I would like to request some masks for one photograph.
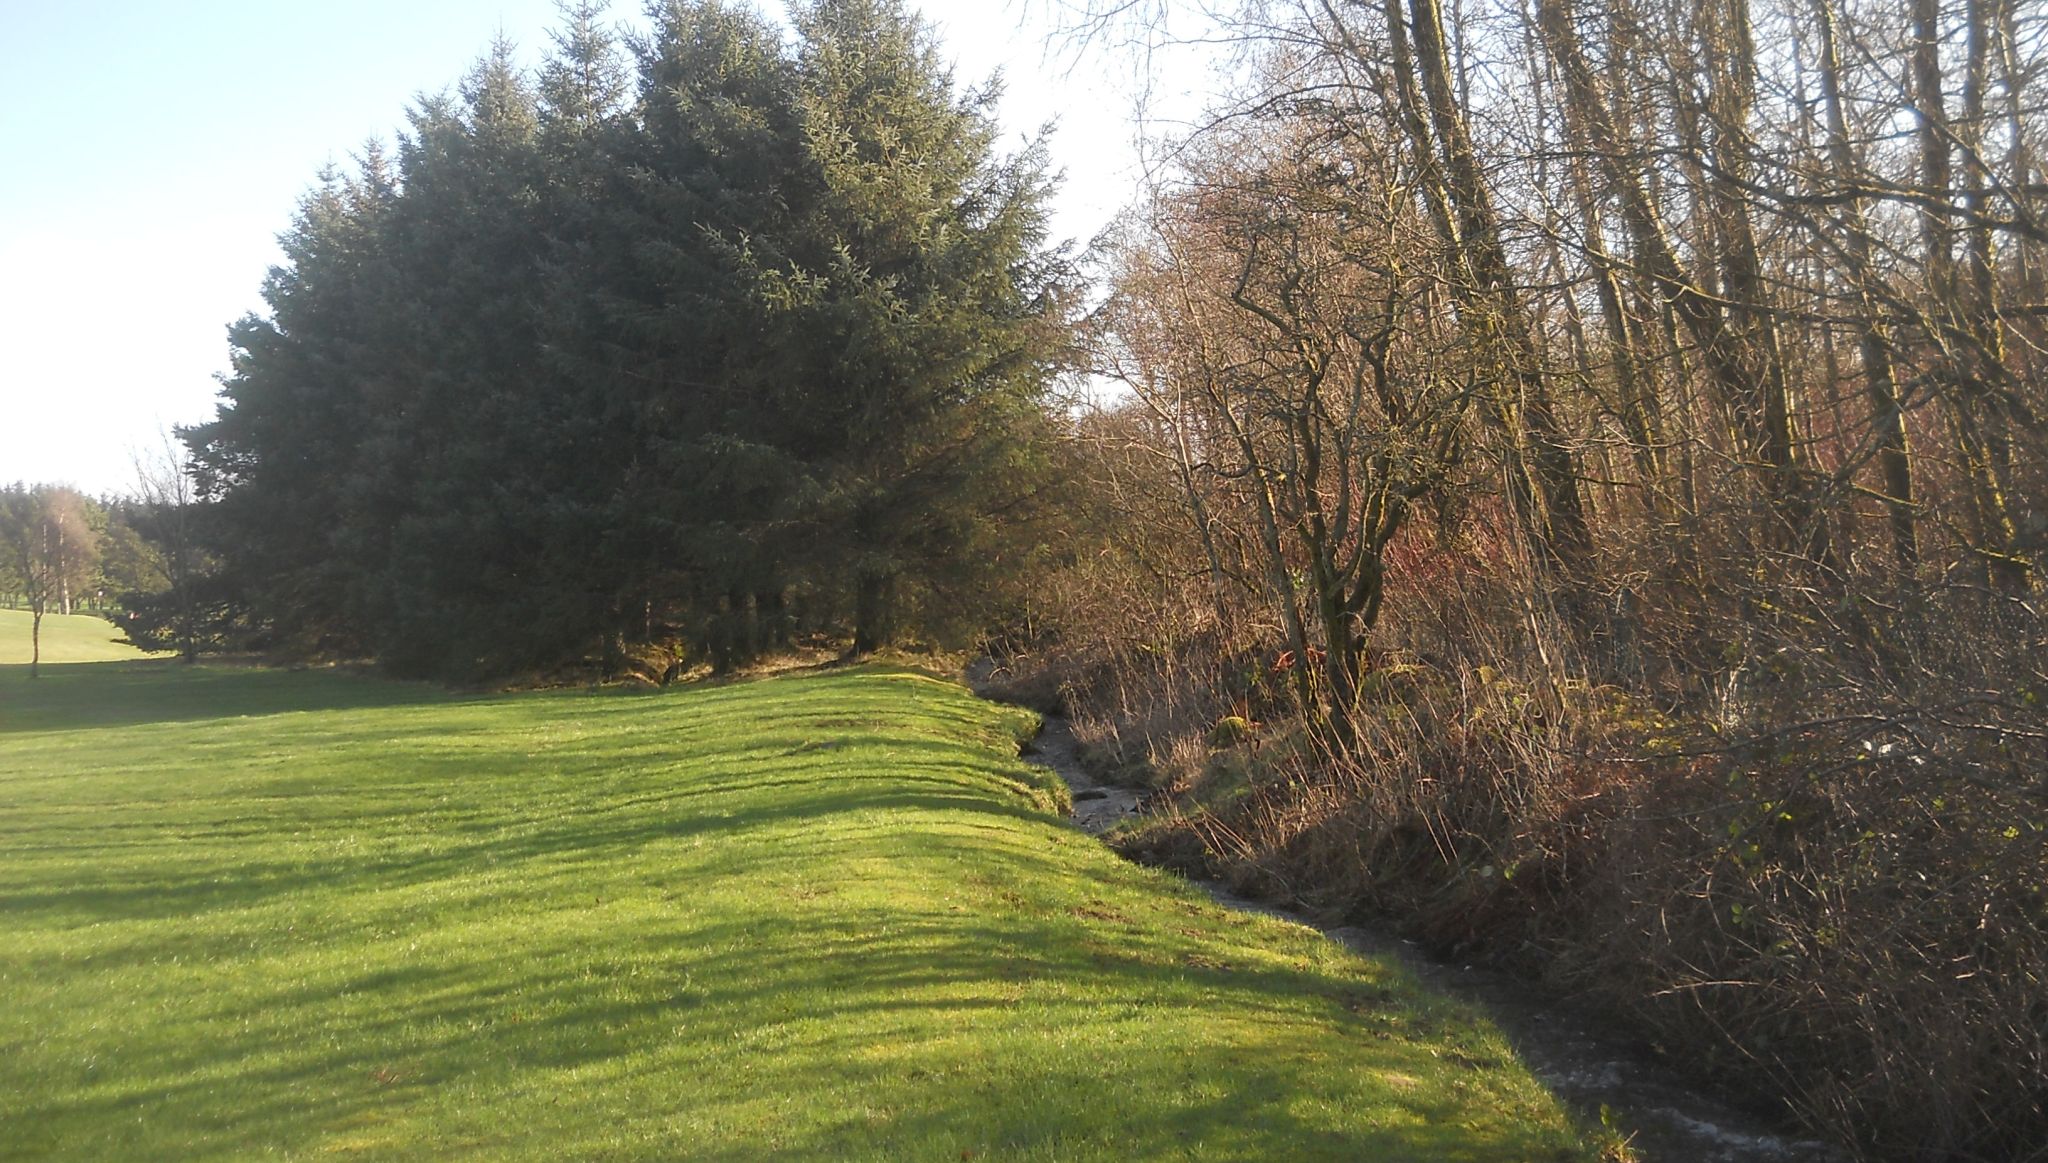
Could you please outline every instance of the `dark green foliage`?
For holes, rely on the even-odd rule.
[[[195,576],[180,586],[167,589],[126,591],[117,595],[118,612],[111,617],[131,645],[150,651],[175,651],[187,658],[263,647],[259,631],[246,617],[246,608],[227,577],[216,573]]]
[[[250,638],[245,605],[206,547],[213,539],[220,507],[196,500],[188,467],[180,458],[142,466],[137,494],[106,501],[98,589],[114,601],[109,615],[132,644],[147,650],[176,651],[186,662],[195,661],[200,654],[245,649],[257,644]]]
[[[593,658],[616,662],[634,640],[663,641],[731,666],[805,628],[835,630],[850,612],[863,650],[902,632],[941,636],[960,621],[958,595],[992,593],[998,571],[1014,571],[1051,429],[1042,395],[1064,341],[1066,264],[1044,244],[1045,156],[997,156],[991,92],[957,93],[927,30],[895,2],[836,0],[802,9],[793,42],[756,12],[709,0],[656,4],[649,34],[622,49],[589,1],[567,6],[550,56],[529,84],[508,44],[496,44],[452,95],[422,99],[393,156],[372,145],[351,175],[329,173],[304,203],[265,293],[272,311],[233,328],[234,362],[217,418],[188,432],[205,492],[217,501],[224,568],[281,649],[376,656],[401,672],[470,678]]]

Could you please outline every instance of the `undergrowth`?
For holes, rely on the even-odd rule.
[[[1561,666],[1490,612],[1518,607],[1480,573],[1406,596],[1411,612],[1375,655],[1346,747],[1291,706],[1274,664],[1287,661],[1272,632],[1155,617],[1153,636],[1078,631],[1010,664],[1014,686],[1056,689],[1090,753],[1113,774],[1170,792],[1120,844],[1134,856],[1337,917],[1389,917],[1440,953],[1485,957],[1605,1003],[1723,1087],[1783,1106],[1864,1159],[2048,1159],[2048,631],[2029,607],[1965,589],[1778,610],[1776,616],[1711,623],[1670,611],[1633,611],[1598,665]]]

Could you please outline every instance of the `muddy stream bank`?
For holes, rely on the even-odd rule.
[[[1642,1163],[1837,1163],[1843,1157],[1822,1143],[1802,1138],[1711,1095],[1659,1063],[1645,1045],[1596,1011],[1550,994],[1527,981],[1482,967],[1437,961],[1387,927],[1351,925],[1328,927],[1302,914],[1240,897],[1215,884],[1195,881],[1223,906],[1307,925],[1362,954],[1393,959],[1434,988],[1480,1006],[1506,1034],[1530,1069],[1568,1106],[1596,1125],[1604,1108],[1615,1126],[1629,1136]],[[1025,751],[1024,759],[1059,774],[1072,791],[1075,824],[1097,837],[1139,812],[1140,793],[1094,779],[1082,765],[1073,731],[1065,719],[1048,715],[1042,732]]]

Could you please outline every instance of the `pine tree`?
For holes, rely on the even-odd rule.
[[[292,228],[280,238],[287,262],[271,270],[263,292],[270,314],[246,316],[230,328],[231,364],[214,420],[184,431],[203,495],[220,500],[222,521],[215,547],[227,560],[279,647],[303,653],[360,652],[363,608],[357,537],[378,521],[360,510],[350,483],[360,481],[370,434],[363,421],[389,405],[370,347],[390,279],[380,228],[394,196],[381,153],[371,152],[360,176],[347,179],[330,166],[302,202]]]
[[[806,597],[814,622],[848,592],[858,595],[861,649],[890,638],[902,594],[975,589],[1047,429],[1039,395],[1060,336],[1062,261],[1043,248],[1044,154],[997,157],[991,91],[957,94],[927,30],[896,4],[824,3],[802,12],[795,46],[761,15],[714,0],[670,0],[633,48],[633,92],[596,2],[568,4],[553,52],[530,82],[507,43],[495,44],[454,93],[421,100],[392,160],[373,147],[350,178],[331,173],[306,201],[267,292],[271,314],[242,321],[220,415],[187,435],[226,534],[216,549],[287,651],[368,654],[403,672],[473,678],[597,655],[615,664],[630,640],[684,636],[726,668],[786,637]]]
[[[799,100],[807,176],[816,186],[795,248],[804,265],[762,281],[775,292],[766,303],[789,338],[777,347],[796,363],[775,378],[787,387],[777,405],[792,446],[815,468],[823,490],[812,515],[822,534],[812,543],[838,554],[855,595],[857,654],[887,644],[898,629],[905,584],[927,587],[944,575],[973,574],[991,507],[1027,484],[1011,478],[1042,420],[1041,395],[1062,337],[1065,263],[1045,247],[1046,157],[1038,145],[1006,158],[995,152],[997,85],[960,93],[928,27],[894,0],[822,0],[798,12]]]

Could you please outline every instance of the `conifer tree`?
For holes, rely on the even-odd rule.
[[[794,44],[760,14],[714,0],[669,0],[632,47],[633,83],[595,0],[566,4],[552,53],[530,79],[509,44],[496,43],[453,93],[421,100],[392,159],[373,146],[350,177],[330,172],[305,202],[266,292],[270,314],[241,322],[219,416],[186,434],[224,533],[215,550],[283,651],[368,654],[403,672],[474,678],[597,656],[615,665],[631,640],[682,636],[726,667],[786,636],[805,598],[814,622],[855,593],[862,650],[888,640],[900,593],[973,588],[995,555],[989,543],[1049,430],[1039,396],[1058,342],[1062,262],[1044,250],[1042,151],[997,156],[991,91],[958,94],[927,30],[897,4],[834,0],[802,11]]]
[[[995,483],[1018,465],[1018,442],[1030,440],[1060,331],[1063,265],[1045,246],[1046,157],[1037,145],[1009,158],[997,155],[994,109],[1000,86],[959,92],[929,28],[895,0],[820,0],[798,12],[799,106],[807,177],[817,185],[796,251],[805,265],[763,282],[779,291],[769,302],[790,337],[779,349],[793,362],[779,406],[792,445],[814,468],[822,490],[812,515],[822,535],[811,542],[839,554],[855,595],[855,652],[886,645],[895,633],[903,583],[931,583],[943,573],[972,572]]]
[[[359,176],[346,179],[332,166],[322,172],[318,186],[303,199],[292,227],[280,238],[287,262],[271,270],[262,293],[270,313],[246,316],[230,328],[231,366],[214,419],[185,431],[202,494],[222,503],[215,549],[228,558],[276,646],[298,652],[360,652],[364,627],[362,547],[354,542],[380,527],[376,515],[359,512],[357,495],[345,486],[361,479],[370,434],[363,419],[389,407],[370,341],[390,282],[379,227],[395,196],[381,153],[371,152]]]

